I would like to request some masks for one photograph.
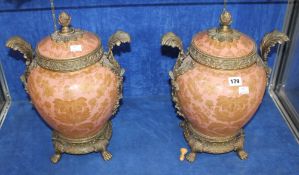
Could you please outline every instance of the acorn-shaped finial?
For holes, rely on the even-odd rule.
[[[231,33],[232,31],[231,27],[230,29],[230,25],[232,22],[232,17],[230,13],[226,10],[224,9],[220,17],[220,25],[218,29],[218,32],[225,33],[229,33],[227,32]]]
[[[232,17],[230,13],[228,11],[224,10],[220,17],[220,22],[222,26],[229,26],[232,22]]]
[[[71,18],[66,12],[62,12],[59,16],[59,24],[62,26],[61,33],[68,33],[72,31],[69,26],[70,26]]]

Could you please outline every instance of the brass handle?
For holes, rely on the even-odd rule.
[[[6,47],[10,48],[14,50],[18,51],[23,54],[24,57],[26,61],[26,64],[31,62],[33,59],[33,53],[32,46],[30,44],[20,37],[16,36],[15,36],[11,38],[6,42]]]
[[[128,33],[121,31],[117,31],[116,33],[111,36],[108,43],[109,43],[108,45],[109,49],[109,53],[112,53],[112,51],[114,47],[115,46],[119,46],[123,43],[130,43],[131,41],[130,35]]]
[[[161,43],[162,46],[169,46],[174,48],[178,48],[180,51],[180,56],[184,55],[183,44],[181,40],[178,36],[171,32],[168,32],[170,33],[166,33],[162,38]]]
[[[260,47],[260,50],[262,58],[265,63],[267,63],[268,55],[268,54],[270,51],[271,47],[275,46],[277,44],[282,44],[287,41],[289,41],[289,39],[287,35],[281,32],[279,32],[276,30],[273,31],[273,32],[266,34],[262,40]]]
[[[105,66],[109,68],[114,72],[121,77],[122,77],[125,71],[120,66],[113,56],[113,49],[115,46],[119,46],[123,43],[130,43],[131,41],[130,35],[127,33],[122,31],[118,31],[112,35],[109,40],[108,44],[109,50],[107,54],[107,57],[105,57],[101,59],[101,63]]]
[[[266,34],[262,40],[260,47],[260,51],[263,63],[264,68],[265,67],[268,77],[271,71],[271,70],[268,66],[268,55],[272,47],[276,45],[277,44],[282,44],[287,41],[289,41],[289,39],[287,35],[283,33],[276,30],[273,30],[275,31]]]
[[[32,64],[34,56],[33,55],[33,50],[31,45],[23,39],[20,37],[16,36],[11,38],[6,42],[6,47],[10,48],[14,50],[18,51],[23,54],[23,56],[26,61],[26,69],[25,73],[21,76],[21,80],[23,83],[25,87],[26,92],[27,91],[27,87],[26,89],[27,83],[27,78],[29,74],[33,64]]]

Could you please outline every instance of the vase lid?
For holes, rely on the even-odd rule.
[[[231,28],[230,25],[232,22],[232,16],[228,11],[224,9],[220,17],[220,26],[217,28],[213,28],[208,30],[204,32],[200,32],[193,37],[192,41],[192,45],[200,51],[206,54],[211,56],[229,59],[233,59],[245,57],[249,55],[253,52],[256,52],[256,48],[255,43],[251,38],[244,34],[236,30]]]
[[[56,71],[74,71],[88,66],[95,63],[102,57],[103,53],[101,41],[96,35],[90,32],[84,31],[79,29],[75,29],[70,26],[71,18],[66,12],[62,12],[59,16],[59,24],[62,26],[60,30],[55,32],[49,36],[41,40],[38,44],[36,49],[37,59],[37,63],[41,66],[48,69],[53,70],[57,69]],[[59,69],[56,64],[61,64]],[[67,61],[69,62],[62,62]]]

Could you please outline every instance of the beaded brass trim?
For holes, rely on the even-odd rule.
[[[109,54],[105,53],[102,58],[99,62],[101,65],[107,68],[113,72],[117,77],[118,81],[118,99],[115,105],[114,104],[112,115],[114,115],[117,111],[120,104],[120,100],[122,99],[123,80],[123,76],[125,71],[123,68],[121,68],[117,61],[115,59],[113,55],[114,54],[107,55]]]
[[[109,49],[108,53],[106,53],[100,61],[100,64],[108,68],[117,75],[119,81],[118,88],[118,99],[116,104],[114,105],[112,115],[116,114],[120,104],[120,100],[122,99],[123,80],[123,76],[125,71],[123,68],[121,68],[117,61],[115,59],[112,51],[115,46],[120,46],[121,43],[130,43],[131,41],[130,35],[128,33],[121,31],[116,31],[110,38],[108,44]]]
[[[162,37],[161,44],[163,46],[169,46],[174,48],[178,48],[180,51],[179,55],[173,70],[169,72],[169,75],[171,79],[172,91],[172,98],[174,102],[176,110],[178,115],[183,117],[184,119],[184,114],[182,113],[179,101],[177,96],[177,92],[179,89],[178,85],[176,81],[177,77],[194,68],[194,61],[190,55],[188,54],[184,54],[183,45],[182,41],[178,36],[171,32],[169,32]]]
[[[197,62],[204,65],[208,66],[215,69],[230,70],[235,70],[245,68],[250,66],[256,62],[258,58],[255,47],[253,50],[248,56],[237,58],[224,58],[208,55],[197,49],[193,42],[192,42],[188,52],[189,52],[190,56]]]
[[[94,64],[99,61],[102,57],[104,53],[101,47],[102,46],[100,46],[92,52],[84,56],[75,58],[74,59],[58,60],[53,59],[44,57],[39,54],[38,49],[36,52],[36,56],[37,64],[42,67],[46,69],[47,69],[60,72],[71,72],[79,70]]]
[[[171,79],[172,91],[172,98],[175,104],[175,108],[177,109],[177,113],[178,115],[183,117],[184,119],[184,115],[182,111],[181,110],[180,104],[177,95],[177,93],[179,89],[178,85],[176,81],[177,77],[183,74],[189,70],[192,70],[194,67],[194,60],[189,56],[191,55],[179,55],[179,56],[174,67],[173,71],[171,71],[170,70],[169,75]]]

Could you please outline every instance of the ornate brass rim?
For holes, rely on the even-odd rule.
[[[37,49],[36,54],[36,56],[37,64],[43,68],[48,69],[53,71],[64,72],[70,72],[79,70],[94,64],[98,62],[102,57],[104,53],[102,48],[101,45],[92,52],[84,56],[71,59],[62,60],[58,60],[45,57],[40,55],[40,54]]]
[[[64,140],[65,142],[74,144],[79,143],[85,143],[90,142],[103,135],[104,135],[104,133],[108,130],[106,129],[111,130],[111,121],[108,121],[100,131],[94,135],[89,137],[78,139],[74,139],[68,138],[55,131],[53,133],[53,137],[54,139],[57,138]]]
[[[196,131],[189,122],[186,122],[186,124],[190,131],[195,134],[198,138],[203,139],[210,142],[228,142],[235,139],[237,136],[238,138],[239,133],[243,132],[241,130],[236,133],[235,135],[224,137],[214,137],[205,135]]]
[[[198,63],[208,66],[215,69],[230,70],[235,70],[245,68],[250,66],[257,62],[258,56],[256,52],[256,48],[255,46],[251,53],[247,56],[236,58],[224,58],[212,56],[205,53],[196,48],[196,47],[192,41],[191,45],[189,49],[189,53],[192,58]]]

